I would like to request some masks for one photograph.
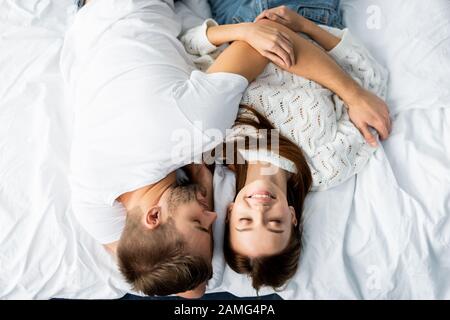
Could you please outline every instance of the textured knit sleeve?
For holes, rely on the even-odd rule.
[[[328,31],[340,37],[341,39],[340,43],[335,47],[329,53],[343,69],[355,79],[363,88],[367,89],[378,96],[384,99],[386,98],[386,90],[388,78],[388,72],[382,65],[375,60],[367,49],[352,36],[348,29],[342,30],[331,29],[327,28]]]

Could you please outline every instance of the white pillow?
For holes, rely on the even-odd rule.
[[[216,165],[213,184],[214,190],[214,194],[215,210],[218,215],[217,219],[214,224],[213,230],[214,242],[214,250],[212,263],[213,269],[213,276],[208,283],[208,290],[211,290],[221,285],[226,265],[223,253],[223,245],[225,225],[225,220],[227,212],[227,205],[233,201],[235,194],[235,188],[236,182],[234,173],[222,165]]]
[[[388,89],[388,104],[394,114],[408,109],[441,108],[450,98],[450,0],[406,0],[342,0],[342,9],[345,23],[352,32],[356,36],[364,43],[378,60],[387,67],[390,72],[391,77]]]

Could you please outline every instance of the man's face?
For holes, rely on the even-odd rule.
[[[204,190],[198,185],[192,184],[185,186],[178,186],[173,188],[167,200],[169,214],[173,220],[176,228],[183,236],[187,242],[189,252],[194,255],[203,256],[209,263],[212,260],[213,246],[212,225],[217,218],[217,214],[208,208]]]

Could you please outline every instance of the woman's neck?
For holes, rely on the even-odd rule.
[[[257,180],[265,180],[269,182],[273,183],[279,187],[286,195],[287,191],[287,182],[289,178],[289,173],[282,169],[272,164],[266,162],[258,161],[249,162],[247,168],[246,182],[245,183],[246,185],[251,183]]]
[[[146,186],[130,192],[125,193],[118,198],[118,201],[122,203],[127,210],[129,212],[136,207],[140,207],[144,210],[153,206],[157,204],[165,192],[172,186],[176,183],[176,174],[173,172],[158,182],[154,184]]]

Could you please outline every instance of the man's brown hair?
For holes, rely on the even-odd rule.
[[[282,135],[277,135],[279,148],[279,155],[290,160],[296,165],[297,173],[291,175],[287,183],[287,199],[288,205],[294,207],[297,220],[299,223],[298,227],[293,225],[290,239],[288,244],[280,253],[273,255],[254,258],[239,254],[233,250],[230,240],[229,222],[227,218],[226,222],[224,240],[224,256],[227,263],[236,273],[247,274],[252,278],[252,286],[258,290],[263,286],[269,286],[277,289],[283,286],[288,280],[294,276],[297,270],[300,256],[302,249],[302,218],[303,204],[312,183],[312,174],[301,149],[294,143]],[[257,129],[274,129],[273,125],[261,114],[252,108],[247,106],[241,106],[241,110],[245,110],[245,112],[240,114],[236,122],[238,124],[251,126]],[[247,162],[238,161],[239,154],[235,145],[234,150],[233,166],[236,176],[236,195],[245,186],[248,164]],[[247,150],[251,144],[248,141],[255,137],[248,136],[246,139],[246,146]],[[267,145],[270,149],[272,136],[271,133],[267,138]]]
[[[119,243],[117,251],[120,271],[135,290],[150,296],[163,296],[192,290],[212,277],[212,266],[203,257],[190,255],[187,251],[186,242],[176,229],[172,219],[152,230],[146,228],[139,223],[137,214],[128,214],[126,225]]]

